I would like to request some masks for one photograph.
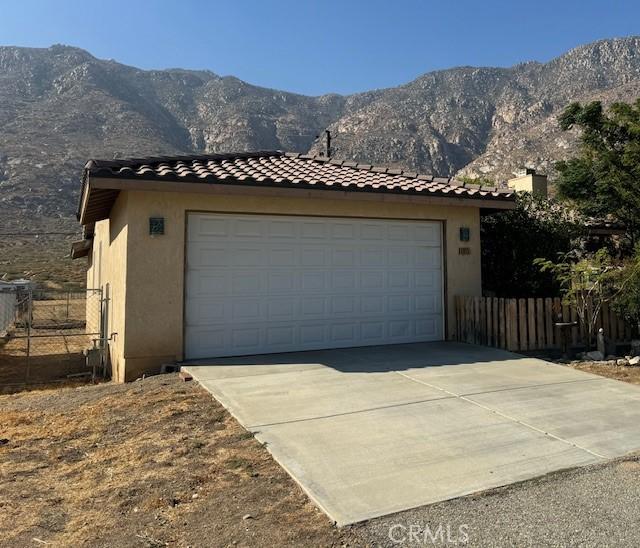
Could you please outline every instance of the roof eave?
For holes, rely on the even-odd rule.
[[[511,194],[501,193],[497,195],[482,195],[478,192],[472,195],[456,194],[453,189],[447,192],[415,192],[341,187],[318,187],[308,184],[301,184],[294,186],[288,183],[267,183],[250,180],[229,182],[217,180],[185,178],[181,180],[155,177],[117,178],[91,175],[87,180],[79,214],[80,223],[84,226],[89,226],[98,221],[108,218],[113,204],[121,190],[212,193],[217,194],[235,194],[297,197],[304,193],[323,198],[351,197],[352,199],[427,202],[435,204],[465,206],[501,210],[515,208],[515,202]]]

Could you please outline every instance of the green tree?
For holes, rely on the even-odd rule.
[[[635,255],[631,259],[627,260],[619,272],[617,277],[616,282],[620,289],[613,301],[613,305],[615,312],[633,327],[636,335],[640,335],[640,246],[637,246]]]
[[[620,288],[616,284],[617,267],[606,249],[601,249],[594,253],[577,258],[575,251],[569,252],[557,262],[540,258],[533,261],[542,271],[552,273],[561,286],[564,302],[575,309],[586,349],[590,349],[595,336],[599,316],[604,304],[612,301],[619,292]]]
[[[567,253],[578,245],[579,238],[582,232],[582,223],[575,221],[569,210],[560,203],[526,193],[517,194],[515,209],[483,217],[481,228],[482,248],[482,278],[485,291],[499,297],[545,297],[559,294],[561,283],[548,271],[542,272],[534,262],[538,258],[556,260],[559,255]]]
[[[640,210],[640,99],[632,104],[620,102],[612,105],[606,113],[599,101],[586,104],[572,103],[567,107],[559,118],[560,127],[565,131],[574,128],[581,129],[581,145],[579,156],[555,164],[560,176],[556,182],[560,197],[570,200],[584,215],[619,221],[627,227],[628,249],[632,250],[640,235],[640,223],[638,218]]]

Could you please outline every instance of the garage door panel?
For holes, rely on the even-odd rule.
[[[386,250],[382,248],[378,247],[369,247],[361,250],[360,257],[360,266],[365,267],[386,267],[388,263],[386,255]]]
[[[300,235],[302,239],[310,238],[311,239],[325,239],[327,235],[327,224],[322,221],[307,221],[301,223],[302,230]]]
[[[388,297],[388,308],[389,312],[397,314],[408,315],[412,312],[411,307],[412,309],[413,298],[407,295],[393,295]]]
[[[442,336],[438,329],[439,325],[436,317],[426,317],[428,318],[423,318],[416,321],[416,336],[433,337]]]
[[[359,340],[358,333],[358,326],[356,322],[346,322],[334,321],[330,327],[331,339],[329,342],[332,344],[337,344],[345,346],[352,346],[356,345],[356,341]]]
[[[399,247],[394,249],[389,249],[388,264],[393,266],[394,268],[403,267],[410,267],[413,253],[413,249],[406,247]]]
[[[267,346],[290,346],[296,344],[296,327],[290,325],[286,326],[277,326],[266,328],[266,340],[265,342]]]
[[[382,295],[363,295],[360,300],[360,310],[363,314],[367,314],[371,315],[376,314],[380,314],[384,313],[385,309],[385,304],[386,296]]]
[[[420,242],[421,245],[437,247],[441,247],[441,233],[440,231],[441,225],[434,223],[424,223],[420,224],[416,224],[412,225],[412,240]]]
[[[211,347],[224,348],[229,346],[227,338],[229,332],[223,327],[211,329],[199,329],[194,327],[186,330],[185,344],[191,356],[205,356]]]
[[[331,290],[339,292],[344,292],[345,289],[351,292],[357,289],[356,281],[357,277],[355,271],[339,271],[330,273],[331,285]]]
[[[411,272],[401,270],[397,271],[392,271],[388,273],[387,281],[388,279],[387,288],[389,290],[406,290],[410,288]]]
[[[312,317],[319,318],[323,318],[326,316],[327,304],[328,299],[323,296],[319,296],[315,297],[302,297],[301,302],[301,319],[308,319]]]
[[[280,271],[276,272],[266,273],[267,283],[267,290],[270,294],[276,292],[290,292],[300,286],[296,282],[299,277],[294,273],[290,271]]]
[[[411,234],[410,236],[411,229],[410,225],[402,224],[390,224],[388,227],[388,239],[393,240],[397,240],[405,242],[411,238]]]
[[[352,267],[356,266],[357,262],[357,250],[348,246],[343,248],[335,249],[332,252],[332,258],[331,265],[335,267]]]
[[[361,239],[366,240],[381,240],[385,239],[385,227],[378,223],[374,224],[372,223],[366,222],[360,226]]]
[[[381,339],[385,337],[385,324],[383,321],[379,321],[375,322],[366,321],[361,323],[361,334],[363,341],[368,342],[374,342]]]
[[[271,241],[277,241],[281,239],[286,241],[297,238],[295,227],[295,223],[293,221],[283,220],[270,220],[268,221],[264,221],[264,228],[266,228],[265,235],[266,233]]]
[[[231,277],[231,290],[234,295],[258,294],[264,290],[264,285],[262,282],[263,276],[260,272],[242,271],[236,273]]]
[[[226,264],[229,260],[229,252],[227,249],[220,247],[212,247],[208,245],[199,245],[201,246],[196,246],[195,253],[192,254],[193,259],[192,266],[197,267],[214,267],[220,264]]]
[[[440,286],[440,279],[441,281],[440,271],[432,270],[433,271],[425,270],[414,272],[413,271],[414,287],[418,289],[433,289]]]
[[[263,221],[255,219],[237,219],[232,222],[232,233],[236,236],[242,237],[259,238],[263,237]]]
[[[441,267],[440,260],[440,250],[437,248],[420,246],[414,250],[414,265],[417,267],[422,267],[434,269],[438,269]]]
[[[329,326],[324,323],[309,323],[298,327],[300,335],[299,341],[302,347],[312,346],[316,348],[321,348],[322,346],[328,339],[327,333]]]
[[[386,272],[372,270],[374,271],[365,271],[359,273],[361,288],[368,290],[380,290],[384,289],[386,282]]]
[[[274,320],[297,320],[299,315],[298,311],[300,306],[299,299],[295,297],[282,297],[278,298],[270,298],[267,302],[267,319],[271,321]]]
[[[219,217],[205,216],[200,216],[196,217],[193,217],[193,222],[190,226],[189,237],[190,235],[190,241],[194,241],[195,238],[201,238],[209,236],[221,237],[221,236],[225,237],[229,235],[229,219]]]
[[[218,301],[211,299],[191,299],[186,302],[185,313],[185,325],[190,326],[198,326],[209,325],[215,322],[223,322],[228,315],[228,307],[224,301]]]
[[[332,237],[336,240],[352,240],[357,237],[356,232],[356,227],[353,223],[345,222],[337,222],[332,225]]]
[[[260,321],[264,318],[261,309],[263,308],[263,304],[260,300],[253,298],[235,298],[231,304],[231,313],[230,318],[232,321],[237,320],[242,320],[243,322]]]
[[[185,353],[188,358],[288,351],[442,339],[442,288],[440,234],[440,223],[229,215],[190,214],[188,225],[185,319]]]
[[[440,308],[439,303],[440,299],[434,295],[417,295],[414,300],[415,310],[417,312],[431,314],[440,312]]]
[[[306,248],[301,250],[300,257],[300,265],[304,267],[323,267],[327,266],[328,262],[326,257],[326,253],[325,249],[321,248],[313,249],[315,248]]]
[[[343,315],[353,315],[356,310],[356,301],[355,297],[348,295],[338,296],[331,297],[331,306],[330,310],[332,315],[340,316]]]
[[[306,292],[323,292],[327,289],[327,285],[326,281],[330,273],[328,272],[310,270],[312,271],[304,271],[300,273],[301,281],[301,289]]]
[[[260,347],[260,342],[261,328],[256,326],[257,327],[245,327],[239,328],[235,327],[231,328],[231,345],[239,350],[244,352],[249,351],[257,352]]]
[[[270,248],[268,254],[268,264],[272,266],[281,267],[292,267],[297,266],[298,262],[296,251],[290,248]]]
[[[191,288],[191,292],[192,296],[203,296],[218,294],[226,294],[230,289],[230,281],[227,273],[223,272],[216,273],[191,270],[187,272],[186,279],[187,286]]]

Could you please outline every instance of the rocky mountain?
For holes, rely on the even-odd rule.
[[[484,175],[500,181],[509,177],[514,168],[524,165],[550,171],[554,161],[567,155],[575,145],[575,135],[557,131],[556,115],[569,101],[596,99],[634,99],[640,95],[640,37],[606,40],[579,47],[547,63],[528,62],[509,68],[483,68],[463,67],[428,73],[403,86],[346,96],[330,95],[311,97],[253,86],[234,77],[222,77],[207,71],[172,70],[143,70],[96,58],[82,49],[58,45],[45,49],[0,47],[0,226],[24,226],[26,213],[37,213],[39,223],[58,218],[64,226],[71,226],[82,166],[88,157],[121,157],[176,153],[202,153],[252,149],[321,150],[322,145],[313,141],[326,127],[332,131],[334,156],[376,163],[387,163],[441,175]]]
[[[555,161],[567,155],[575,145],[575,135],[560,132],[557,125],[557,115],[570,101],[600,99],[608,102],[617,98],[634,99],[640,96],[640,37],[601,41],[577,48],[547,63],[529,62],[505,69],[463,67],[429,73],[406,85],[380,92],[366,102],[360,97],[347,99],[343,115],[331,125],[337,155],[358,158],[364,161],[400,164],[423,171],[445,175],[462,174],[473,176],[484,175],[499,181],[510,179],[515,168],[525,165],[549,172]]]

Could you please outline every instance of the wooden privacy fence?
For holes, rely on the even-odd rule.
[[[455,339],[459,341],[496,347],[514,351],[540,350],[561,348],[560,332],[553,324],[558,321],[569,322],[577,321],[576,309],[562,303],[560,298],[505,298],[456,296],[455,301],[456,329]],[[617,317],[606,303],[600,312],[596,329],[603,328],[606,336],[618,343],[630,342],[632,333],[630,327]],[[571,328],[571,345],[581,346],[583,339],[580,326]]]

